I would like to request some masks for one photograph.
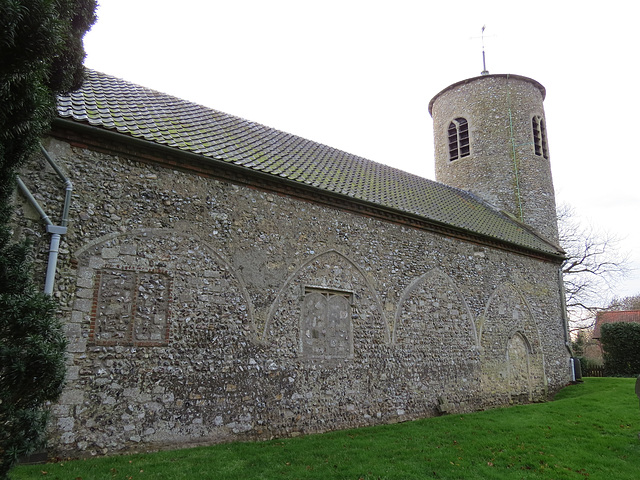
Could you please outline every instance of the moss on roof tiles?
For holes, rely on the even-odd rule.
[[[112,130],[215,160],[220,160],[320,189],[329,191],[436,222],[552,256],[561,255],[561,250],[545,241],[527,228],[469,193],[299,137],[158,92],[91,70],[87,70],[86,81],[79,91],[58,98],[58,116]]]

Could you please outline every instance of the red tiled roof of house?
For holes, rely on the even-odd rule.
[[[640,310],[635,310],[633,311],[607,311],[599,312],[596,317],[596,322],[594,328],[593,338],[598,340],[601,336],[600,331],[603,324],[623,322],[630,323],[640,323]]]

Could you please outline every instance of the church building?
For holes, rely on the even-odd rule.
[[[438,93],[428,105],[434,121],[436,182],[314,142],[133,84],[89,69],[82,89],[58,98],[57,117],[41,151],[20,171],[21,191],[17,195],[16,234],[35,238],[37,266],[46,290],[58,299],[68,342],[68,380],[59,402],[52,407],[51,454],[80,456],[240,440],[253,440],[396,422],[524,402],[544,401],[572,380],[561,267],[565,252],[559,247],[542,84],[519,75],[484,75],[455,83]]]

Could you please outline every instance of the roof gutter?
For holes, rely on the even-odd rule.
[[[281,176],[263,172],[216,158],[208,157],[144,139],[134,137],[129,134],[83,123],[74,120],[57,117],[52,124],[54,128],[52,135],[56,136],[55,129],[75,131],[101,137],[112,142],[135,147],[136,152],[126,152],[140,160],[167,165],[193,173],[215,177],[216,166],[245,178],[252,177],[270,184],[275,181],[296,190],[308,192],[315,195],[320,194],[345,202],[361,206],[370,211],[369,216],[385,218],[385,215],[375,215],[375,211],[388,213],[390,217],[401,217],[407,220],[405,223],[427,229],[426,225],[430,225],[434,231],[444,232],[453,237],[470,240],[477,243],[556,262],[562,262],[566,258],[560,253],[556,254],[537,250],[479,234],[475,232],[400,210],[394,209],[343,194],[322,189]],[[148,152],[153,151],[162,154],[162,158],[172,157],[185,160],[179,163],[168,161],[162,161],[161,157],[149,158],[139,153],[141,149]],[[266,190],[278,191],[276,189],[263,186],[257,186]],[[245,184],[253,186],[257,183],[246,180]],[[56,135],[62,139],[69,140],[66,135]],[[103,148],[104,154],[114,151]],[[87,145],[78,138],[77,143]],[[93,148],[100,146],[93,144]]]

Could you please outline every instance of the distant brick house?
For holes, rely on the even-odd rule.
[[[635,310],[631,311],[602,311],[597,314],[593,332],[591,340],[585,349],[585,356],[594,360],[602,360],[602,347],[600,342],[602,325],[612,323],[618,323],[622,322],[627,323],[640,323],[640,310]]]
[[[602,325],[610,323],[618,323],[622,322],[627,323],[640,323],[640,310],[635,310],[631,311],[605,311],[597,313],[596,321],[592,338],[600,342]]]

